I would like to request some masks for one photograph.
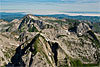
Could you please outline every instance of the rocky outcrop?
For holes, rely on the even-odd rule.
[[[88,24],[84,23],[80,23],[77,27],[77,34],[80,36],[84,34],[88,31],[91,30]]]

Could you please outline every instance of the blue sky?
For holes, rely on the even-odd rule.
[[[71,12],[100,12],[100,0],[0,0],[0,11],[3,12],[23,12],[30,13],[39,14],[43,14],[48,13],[46,14],[51,13],[56,13]]]

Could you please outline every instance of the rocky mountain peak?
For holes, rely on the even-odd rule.
[[[34,19],[35,20],[39,20],[39,18],[38,17],[31,14],[29,14],[25,16],[25,18]]]

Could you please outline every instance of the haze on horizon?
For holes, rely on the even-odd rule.
[[[98,0],[0,0],[0,12],[22,12],[36,14],[58,14],[58,13],[60,14],[70,12],[75,13],[73,12],[79,13],[77,12],[81,13],[79,12],[83,13],[81,12],[86,13],[90,13],[88,12],[96,14],[100,14],[100,1]]]

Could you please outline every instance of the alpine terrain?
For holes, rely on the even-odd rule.
[[[3,67],[17,67],[15,66],[22,67],[86,67],[84,66],[91,67],[100,66],[100,33],[96,33],[92,28],[92,23],[79,20],[69,19],[65,18],[61,19],[51,17],[43,16],[34,16],[30,14],[27,15],[20,19],[15,19],[10,22],[8,22],[4,20],[0,20],[0,66]]]

